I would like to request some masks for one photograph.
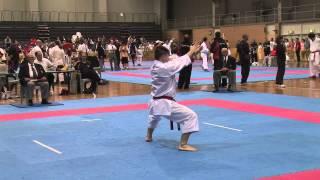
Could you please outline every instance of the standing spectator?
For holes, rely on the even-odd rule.
[[[129,47],[130,56],[133,64],[134,67],[135,65],[137,50],[137,44],[136,39],[133,39]]]
[[[300,65],[301,57],[301,53],[300,55],[301,51],[301,43],[299,38],[296,38],[295,45],[295,51],[297,59],[298,65]]]
[[[306,56],[306,50],[305,46],[306,42],[305,39],[302,39],[301,42],[301,58],[302,60],[306,60],[307,59]]]
[[[215,62],[220,60],[222,56],[222,54],[221,50],[224,48],[228,48],[228,46],[226,42],[221,36],[221,32],[217,32],[216,31],[215,36],[213,43],[211,45],[210,50],[212,54],[213,52],[213,60],[214,64]],[[227,80],[225,79],[223,79],[221,85],[223,87],[225,87],[227,84]]]
[[[115,45],[117,49],[116,50],[116,64],[117,62],[116,67],[118,67],[118,70],[122,69],[120,67],[120,60],[121,60],[120,56],[120,52],[119,47],[120,49],[121,44],[117,38],[115,41]]]
[[[251,44],[250,55],[251,53],[251,62],[253,63],[258,62],[258,54],[257,56],[258,45],[256,41],[254,40]]]
[[[114,41],[112,40],[111,39],[109,43],[106,47],[106,50],[108,58],[110,63],[111,71],[118,70],[120,70],[120,67],[117,66],[118,63],[117,62],[116,52],[117,48],[114,44]]]
[[[277,45],[276,46],[276,52],[278,68],[276,79],[276,84],[281,88],[285,88],[285,86],[283,82],[284,75],[285,75],[286,57],[286,50],[284,42],[282,36],[278,36],[276,41]]]
[[[97,45],[98,58],[99,60],[100,68],[103,69],[105,68],[104,63],[104,61],[106,57],[105,50],[102,45],[101,41],[99,41]]]
[[[124,70],[127,70],[128,69],[128,65],[129,51],[128,46],[126,42],[123,42],[119,49],[120,51],[120,56],[122,65]]]
[[[242,79],[241,80],[241,84],[246,84],[249,76],[251,63],[250,62],[250,58],[249,53],[250,51],[248,41],[248,35],[244,34],[243,37],[242,41],[240,43],[238,51],[239,52],[241,68]]]
[[[188,89],[189,89],[190,82],[191,78],[192,68],[192,63],[182,69],[180,72],[178,84],[178,89],[183,89],[181,88]],[[190,51],[191,41],[188,34],[186,34],[185,33],[183,42],[181,44],[180,55],[182,56],[186,54]]]

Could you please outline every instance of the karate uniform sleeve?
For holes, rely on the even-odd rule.
[[[174,75],[182,70],[182,69],[190,64],[191,64],[191,60],[189,56],[187,55],[183,55],[185,56],[182,56],[176,59],[172,60],[165,64],[168,75],[169,76],[170,76]]]

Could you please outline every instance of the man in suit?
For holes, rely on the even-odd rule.
[[[238,47],[239,56],[240,58],[241,68],[241,72],[242,76],[241,83],[243,85],[247,83],[247,80],[249,76],[251,63],[250,60],[249,52],[250,52],[248,41],[248,35],[244,34],[246,35],[243,35],[243,39],[240,43]]]
[[[49,92],[49,85],[47,80],[45,71],[41,64],[34,64],[35,58],[33,55],[29,54],[27,57],[27,62],[20,65],[19,77],[21,85],[26,89],[25,94],[28,101],[28,105],[31,106],[33,105],[33,100],[32,102],[33,97],[34,87],[36,86],[40,86],[41,90],[42,102],[42,104],[51,104],[48,102]]]
[[[192,63],[185,67],[180,71],[178,85],[178,89],[183,89],[181,88],[188,89],[189,89],[190,85],[191,76],[192,70]],[[180,56],[184,56],[186,54],[190,51],[191,41],[188,34],[186,34],[185,36],[184,34],[184,39],[182,43],[181,44],[180,52]]]
[[[220,59],[215,61],[214,66],[214,76],[213,74],[215,90],[214,92],[218,92],[219,90],[220,85],[222,76],[227,76],[229,81],[228,91],[235,91],[236,89],[236,59],[233,57],[228,55],[228,50],[227,48],[223,48],[221,51],[222,56],[221,57]]]

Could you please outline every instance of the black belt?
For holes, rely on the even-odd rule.
[[[168,96],[161,96],[159,97],[153,97],[153,100],[165,99],[169,100],[174,101],[176,100],[172,97]]]

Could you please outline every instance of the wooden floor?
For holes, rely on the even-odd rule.
[[[244,86],[237,85],[237,89],[244,91],[250,91],[262,93],[282,94],[286,95],[295,96],[300,96],[314,98],[320,98],[320,79],[296,79],[294,80],[286,80],[285,84],[287,87],[283,89],[277,87],[273,81],[250,83]],[[108,97],[121,96],[142,95],[146,95],[150,93],[151,86],[147,85],[143,85],[126,83],[111,82],[108,84],[103,86],[99,86],[98,94],[97,94],[96,98]],[[95,98],[92,94],[87,95],[85,94],[81,94],[64,96],[60,96],[59,93],[64,86],[57,86],[53,96],[51,96],[50,101],[60,101],[67,100],[78,99]],[[189,90],[184,90],[183,92],[204,90],[209,91],[213,90],[213,86],[209,85],[203,86],[194,86]],[[19,97],[7,100],[0,100],[0,104],[5,104],[16,103],[20,101]],[[296,65],[291,65],[289,66],[293,67]],[[306,66],[305,64],[302,66]]]

